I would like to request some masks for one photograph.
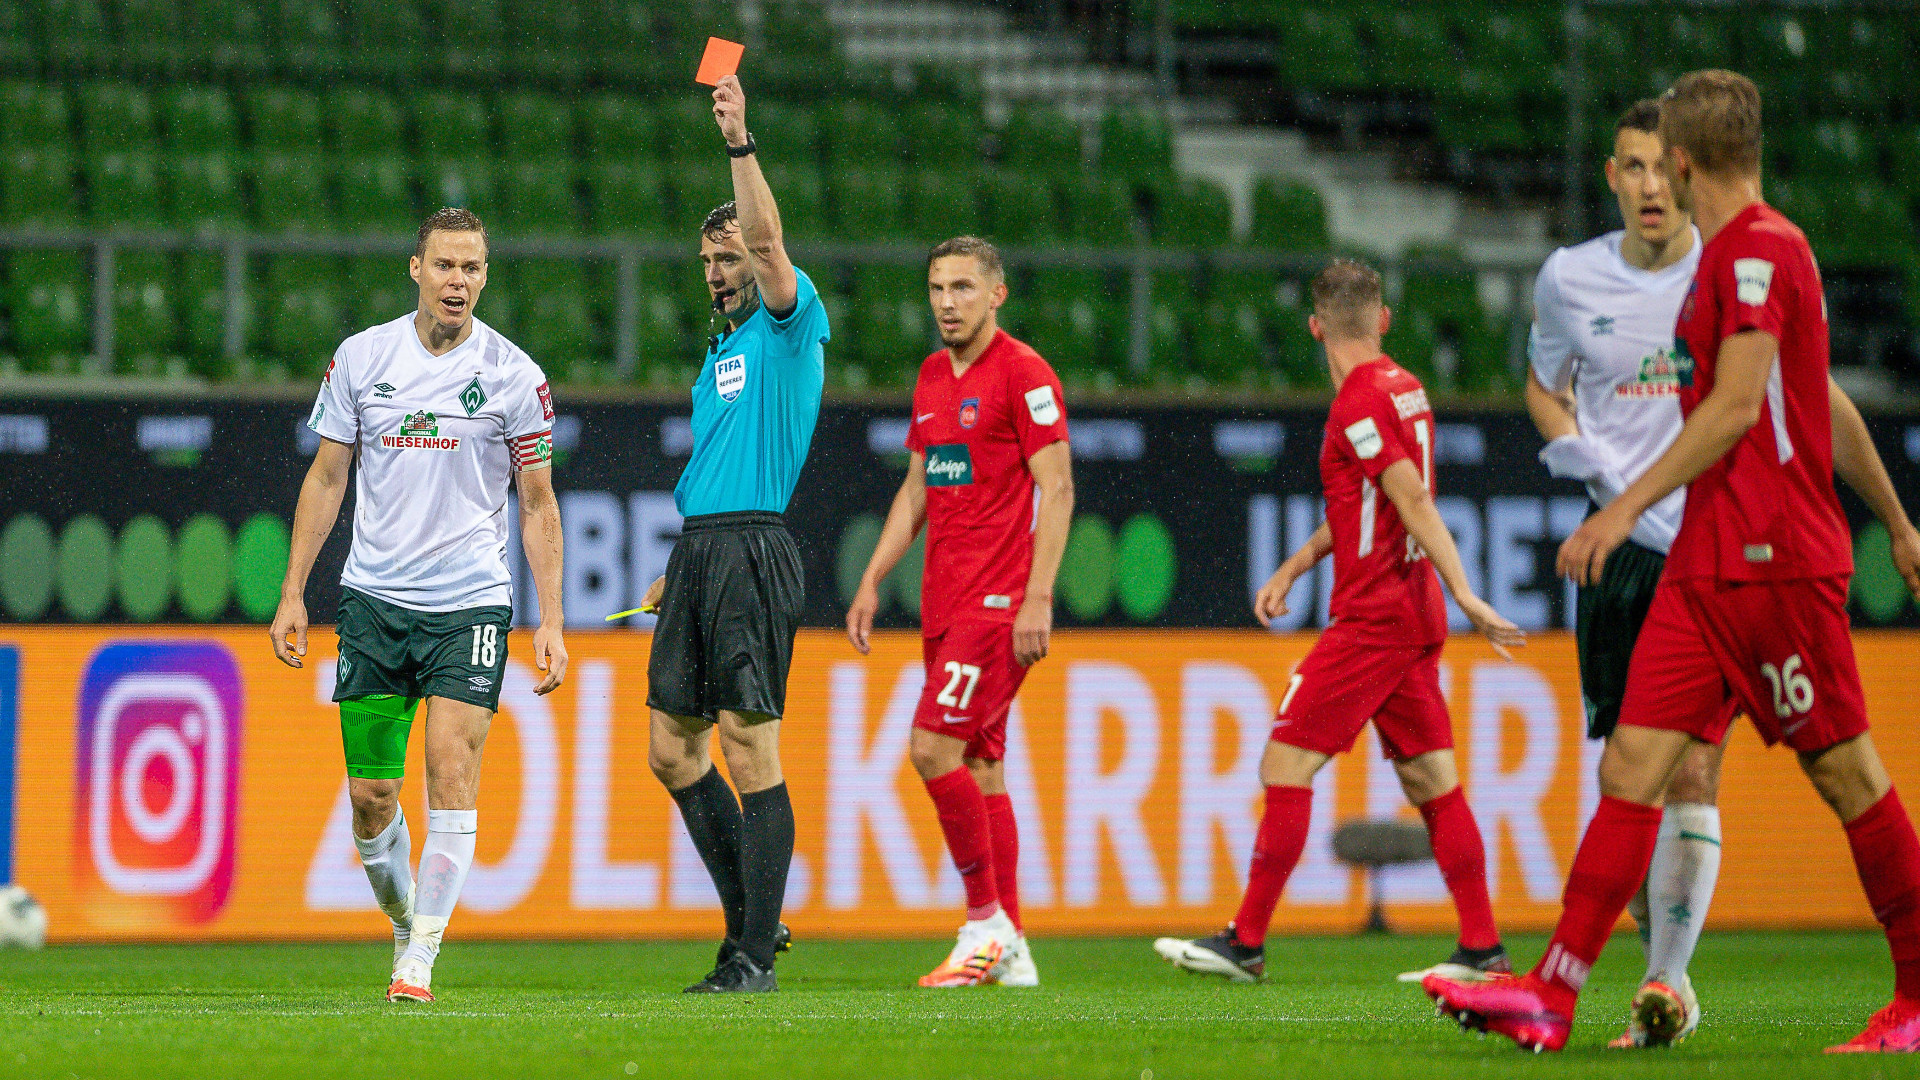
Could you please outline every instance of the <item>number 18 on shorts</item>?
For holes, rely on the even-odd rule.
[[[1001,760],[1004,754],[1007,721],[1011,704],[1027,672],[1014,658],[1010,623],[955,623],[939,636],[922,638],[926,680],[915,714],[915,727],[965,741],[964,757],[993,761]]]

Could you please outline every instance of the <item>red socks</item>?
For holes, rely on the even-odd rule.
[[[1622,912],[1645,878],[1653,853],[1663,810],[1604,795],[1580,843],[1566,882],[1563,913],[1548,950],[1532,974],[1542,982],[1549,1007],[1570,1018],[1579,993]]]
[[[1304,850],[1311,812],[1312,790],[1307,787],[1268,786],[1265,790],[1265,805],[1250,864],[1247,887],[1234,923],[1239,943],[1250,948],[1263,947],[1274,909],[1289,877]]]
[[[1000,794],[983,796],[988,817],[998,901],[1018,931],[1024,932],[1019,911],[1017,876],[1019,849],[1017,827],[1009,794]]]
[[[1891,791],[1845,827],[1855,865],[1873,912],[1886,933],[1896,971],[1896,995],[1920,1002],[1920,843],[1896,791]]]
[[[1469,949],[1487,949],[1500,943],[1491,908],[1485,873],[1485,852],[1480,831],[1461,788],[1456,787],[1418,807],[1427,827],[1437,864],[1454,902],[1460,926],[1459,945]]]
[[[969,921],[989,918],[1001,908],[996,887],[994,859],[986,800],[970,771],[964,765],[924,783],[935,805],[948,848],[965,886]]]

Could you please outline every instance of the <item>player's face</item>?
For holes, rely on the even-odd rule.
[[[963,348],[977,340],[988,320],[1006,298],[1006,287],[1000,275],[988,272],[973,255],[951,255],[935,260],[929,269],[928,282],[930,303],[942,343],[949,348]]]
[[[1610,189],[1615,193],[1623,222],[1644,241],[1655,246],[1663,245],[1688,225],[1688,219],[1675,197],[1675,186],[1670,183],[1663,143],[1657,134],[1630,129],[1617,132],[1614,153],[1607,163],[1606,173]]]
[[[410,274],[419,286],[419,309],[446,329],[459,330],[469,319],[486,282],[487,269],[485,241],[477,231],[441,231],[429,234],[423,253],[410,259]]]
[[[749,287],[755,280],[738,224],[730,224],[717,240],[703,233],[699,256],[711,300],[721,302],[720,312],[729,318],[743,313],[754,300],[754,292]]]

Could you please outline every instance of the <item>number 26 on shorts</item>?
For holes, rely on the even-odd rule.
[[[487,623],[473,626],[470,659],[470,666],[491,668],[498,662],[498,643],[499,627],[495,624]]]
[[[1805,671],[1802,657],[1797,653],[1787,658],[1777,669],[1772,663],[1762,663],[1760,671],[1770,684],[1774,711],[1778,718],[1785,719],[1795,714],[1805,714],[1813,707],[1815,697],[1813,685]]]

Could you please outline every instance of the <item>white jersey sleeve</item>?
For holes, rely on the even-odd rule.
[[[1558,281],[1559,266],[1564,249],[1555,252],[1546,260],[1536,278],[1534,289],[1534,318],[1529,338],[1529,361],[1535,376],[1544,388],[1562,393],[1572,386],[1576,355],[1575,340],[1568,326],[1567,312]]]
[[[345,343],[337,349],[325,372],[315,406],[307,426],[326,439],[351,445],[357,441],[360,427],[356,395],[351,384],[354,365],[348,362],[348,350]]]
[[[522,354],[522,370],[517,373],[509,399],[505,404],[507,437],[513,469],[518,472],[550,468],[552,455],[551,431],[554,414],[549,383],[539,366]]]

